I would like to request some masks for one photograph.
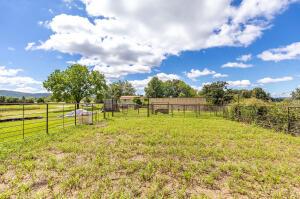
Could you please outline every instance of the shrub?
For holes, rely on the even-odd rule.
[[[255,102],[253,103],[237,104],[233,104],[227,108],[225,116],[229,119],[233,120],[252,124],[256,124],[263,127],[267,128],[271,128],[280,131],[287,131],[289,127],[289,121],[290,124],[300,118],[299,114],[295,111],[291,112],[289,117],[288,111],[288,107],[280,104],[265,105],[267,104],[259,102]]]

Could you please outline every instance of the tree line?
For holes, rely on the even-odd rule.
[[[79,103],[83,100],[89,102],[93,97],[95,102],[102,102],[104,98],[111,98],[118,99],[122,96],[131,96],[136,95],[136,90],[129,81],[117,81],[107,85],[104,75],[97,71],[89,71],[87,67],[77,64],[75,64],[63,71],[59,70],[54,71],[43,84],[48,91],[52,93],[52,99],[56,101],[74,102]],[[197,96],[197,91],[183,81],[181,80],[176,80],[160,81],[157,77],[153,77],[145,89],[145,95],[148,97],[193,97]]]
[[[39,98],[29,97],[25,97],[23,96],[22,98],[12,97],[0,96],[0,103],[45,103],[46,99],[47,98]]]
[[[43,86],[51,93],[51,101],[60,102],[71,102],[75,103],[86,102],[88,103],[92,101],[100,104],[104,99],[111,98],[118,99],[122,96],[131,96],[136,95],[136,90],[129,81],[119,81],[108,84],[107,83],[104,75],[97,71],[90,71],[86,66],[75,64],[70,66],[65,70],[56,70],[48,76],[47,80],[43,82]],[[175,79],[166,81],[162,81],[157,77],[153,77],[144,89],[146,97],[158,98],[167,97],[205,97],[208,103],[215,105],[225,105],[243,98],[254,98],[266,101],[276,101],[266,91],[261,88],[255,88],[250,90],[244,89],[232,89],[228,88],[228,83],[222,81],[214,82],[208,85],[204,85],[201,91],[198,91],[183,81]],[[7,98],[1,97],[0,102],[13,103],[25,102],[28,103],[38,102],[42,103],[46,99],[29,99]],[[292,94],[292,99],[300,99],[300,89],[296,89]]]

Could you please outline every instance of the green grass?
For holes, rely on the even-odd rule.
[[[24,105],[24,117],[41,117],[41,119],[28,120],[20,121],[0,122],[0,143],[5,142],[9,142],[22,139],[27,138],[34,136],[38,136],[41,134],[46,134],[47,118],[46,104],[36,104],[34,105]],[[74,104],[48,104],[48,132],[52,132],[57,130],[59,128],[63,128],[75,125],[75,117],[62,117],[66,114],[75,110]],[[0,105],[0,120],[6,119],[17,118],[23,118],[23,105]],[[98,104],[94,106],[94,111],[93,120],[97,121],[104,116],[99,112],[102,105]],[[81,122],[82,117],[78,116],[77,119],[77,124]],[[92,107],[84,107],[85,110],[91,111]]]
[[[199,118],[191,118],[159,116],[149,118],[145,117],[121,117],[113,118],[93,126],[82,126],[43,136],[20,143],[1,145],[0,152],[0,198],[18,197],[23,198],[88,198],[136,198],[184,198],[188,197],[203,198],[246,198],[300,198],[300,138],[284,134],[207,115]]]

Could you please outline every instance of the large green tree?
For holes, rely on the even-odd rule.
[[[158,98],[164,97],[164,82],[158,79],[160,78],[157,77],[153,77],[150,81],[145,89],[145,93],[147,97]]]
[[[229,85],[225,82],[220,81],[216,82],[203,86],[202,92],[200,93],[206,97],[207,101],[214,105],[221,105],[229,103],[232,99],[233,98],[232,91],[230,90],[228,90],[227,85]]]
[[[78,105],[83,98],[88,97],[92,95],[98,96],[102,94],[106,88],[106,83],[105,79],[103,75],[96,71],[90,72],[87,67],[79,64],[74,64],[69,67],[64,71],[57,70],[53,72],[43,84],[48,91],[52,92],[52,96],[55,100],[60,101],[69,101],[76,102]]]
[[[91,93],[95,96],[96,100],[96,102],[102,102],[105,97],[106,93],[107,93],[108,87],[106,84],[105,78],[103,74],[102,74],[98,71],[92,71],[89,78],[90,78],[91,88]]]
[[[109,93],[110,97],[115,99],[119,99],[122,96],[130,96],[135,95],[136,91],[136,90],[131,83],[126,80],[127,81],[121,81],[115,82],[111,84],[110,83]]]
[[[164,97],[195,97],[197,93],[195,89],[194,89],[189,85],[184,82],[185,81],[179,80],[175,80],[169,80],[163,83],[164,87]]]
[[[271,98],[270,94],[266,92],[266,91],[261,88],[257,87],[259,88],[254,88],[252,91],[252,97],[254,97],[254,98],[266,101],[270,100]]]

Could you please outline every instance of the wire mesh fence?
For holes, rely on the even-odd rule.
[[[255,124],[260,126],[266,128],[274,129],[275,131],[286,132],[295,135],[300,135],[300,107],[293,107],[276,105],[272,106],[251,105],[247,106],[237,105],[233,105],[231,106],[227,106],[224,110],[224,118],[232,120],[251,124]]]
[[[102,119],[101,115],[102,105],[100,104],[66,104],[58,103],[56,104],[52,103],[50,104],[0,104],[0,142],[8,142],[23,139],[43,133],[49,134],[50,133],[57,129],[64,129],[67,127],[85,124],[92,124],[101,120]]]
[[[108,101],[107,105],[104,104],[104,118],[115,117],[154,117],[159,116],[182,117],[189,117],[212,116],[223,116],[223,106],[202,105],[200,104],[181,104],[159,103],[143,104],[141,105],[133,103],[125,103],[127,104],[117,103],[112,106],[113,101]]]
[[[43,133],[49,134],[58,129],[64,129],[67,127],[79,125],[92,124],[111,117],[157,117],[161,116],[176,117],[197,117],[201,118],[208,117],[220,117],[232,120],[261,126],[265,128],[270,128],[279,131],[284,131],[296,135],[300,135],[300,107],[272,106],[243,106],[239,105],[225,106],[218,106],[198,104],[181,104],[159,103],[151,103],[139,105],[134,103],[122,104],[112,101],[109,105],[97,104],[72,104],[60,103],[38,104],[0,104],[0,142],[8,142],[23,139]]]

